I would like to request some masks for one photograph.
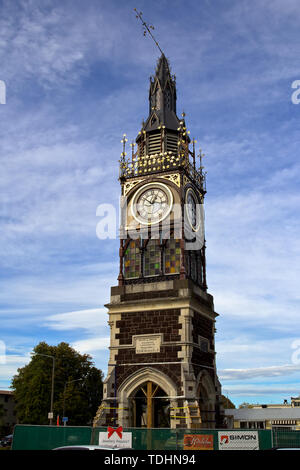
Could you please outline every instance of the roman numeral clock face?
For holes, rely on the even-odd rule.
[[[203,226],[203,220],[201,220],[203,217],[203,213],[201,213],[201,208],[203,211],[203,206],[199,205],[199,201],[194,192],[191,188],[189,188],[186,193],[185,201],[186,205],[186,209],[187,219],[191,228],[192,228],[192,231],[196,232],[199,230],[201,222]]]
[[[165,185],[161,183],[150,183],[139,189],[133,198],[132,211],[134,217],[139,223],[147,225],[158,223],[167,217],[171,210],[173,201],[173,197],[169,188]]]

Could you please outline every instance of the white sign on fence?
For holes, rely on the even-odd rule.
[[[218,432],[218,436],[219,450],[259,450],[259,440],[257,431],[229,431],[223,430],[225,431]]]
[[[107,432],[99,432],[99,445],[105,447],[132,448],[132,432],[123,432],[122,426],[115,429],[108,426]]]

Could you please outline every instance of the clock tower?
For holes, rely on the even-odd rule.
[[[198,163],[195,151],[195,140],[191,141],[183,112],[181,120],[176,115],[176,82],[164,53],[158,61],[155,76],[150,78],[149,101],[149,116],[139,132],[128,158],[126,152],[126,135],[123,136],[123,151],[121,155],[119,178],[122,198],[120,238],[120,267],[117,286],[111,288],[111,297],[108,309],[110,332],[110,355],[103,399],[94,421],[95,426],[118,425],[126,427],[214,428],[222,425],[222,414],[220,406],[221,389],[216,372],[214,333],[217,314],[214,309],[213,297],[207,292],[203,205],[206,190],[201,151]]]

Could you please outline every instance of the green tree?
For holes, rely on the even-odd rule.
[[[67,344],[63,342],[55,346],[51,346],[44,342],[40,342],[34,349],[34,354],[29,364],[22,368],[18,368],[18,373],[13,377],[12,386],[16,402],[16,410],[19,423],[24,424],[49,424],[48,417],[51,401],[52,367],[53,362],[51,357],[45,357],[40,354],[55,357],[54,398],[53,402],[54,420],[58,414],[62,418],[63,414],[69,418],[68,425],[87,425],[91,424],[102,398],[103,382],[103,376],[102,371],[93,366],[92,358],[86,354],[81,355]]]

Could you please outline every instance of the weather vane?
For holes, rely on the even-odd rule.
[[[154,30],[154,26],[152,25],[147,25],[147,23],[143,20],[142,16],[142,12],[138,12],[136,8],[134,8],[134,10],[136,13],[136,18],[141,20],[143,27],[143,33],[145,37],[147,33],[147,31],[155,43],[161,53],[161,54],[165,55],[164,54],[159,44],[152,33],[151,30]]]

